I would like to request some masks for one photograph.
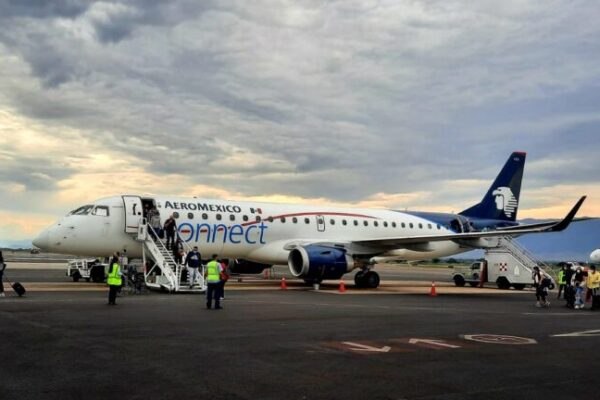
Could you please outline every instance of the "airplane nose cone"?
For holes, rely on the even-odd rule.
[[[32,241],[33,245],[40,249],[45,250],[49,247],[50,241],[49,234],[48,230],[45,230],[42,232]]]

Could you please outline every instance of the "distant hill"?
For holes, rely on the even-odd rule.
[[[0,249],[29,249],[33,247],[31,240],[0,240]]]

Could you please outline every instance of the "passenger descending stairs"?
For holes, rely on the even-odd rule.
[[[171,293],[191,292],[204,292],[206,289],[202,269],[192,288],[189,288],[187,280],[182,283],[182,278],[184,265],[178,264],[173,257],[171,251],[167,249],[163,241],[157,237],[155,241],[149,233],[153,230],[149,225],[141,224],[138,232],[137,239],[143,243],[143,253],[144,265],[149,257],[154,261],[154,266],[145,272],[145,278],[146,284],[149,288],[165,290]],[[187,253],[191,250],[188,244],[184,243]]]
[[[545,276],[551,277],[547,271],[551,271],[550,267],[536,257],[530,252],[522,246],[517,243],[513,238],[508,236],[501,239],[497,247],[487,249],[486,251],[492,253],[503,253],[507,252],[510,254],[519,262],[531,273],[533,272],[533,267],[538,266]]]

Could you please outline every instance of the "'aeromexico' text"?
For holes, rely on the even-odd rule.
[[[241,213],[241,207],[234,205],[221,205],[217,204],[197,203],[185,203],[165,201],[165,208],[169,208],[179,210],[197,210],[201,211],[222,212],[237,213]]]

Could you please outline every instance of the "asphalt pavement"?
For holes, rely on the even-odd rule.
[[[600,343],[600,313],[568,310],[555,300],[549,309],[536,309],[531,291],[485,291],[476,295],[456,293],[431,297],[426,294],[403,294],[357,295],[335,291],[287,290],[242,290],[243,284],[227,292],[223,310],[206,310],[202,295],[151,294],[120,297],[116,307],[106,306],[106,293],[98,291],[32,292],[22,299],[13,295],[0,301],[0,335],[3,344],[0,368],[0,399],[98,399],[102,398],[147,399],[203,398],[227,399],[530,399],[594,398],[598,395],[600,360],[595,351]]]

